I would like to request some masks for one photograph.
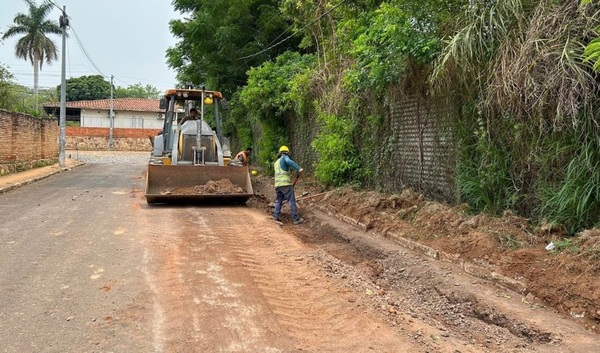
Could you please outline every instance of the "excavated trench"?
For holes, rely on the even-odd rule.
[[[480,282],[472,277],[466,287],[459,282],[453,283],[457,271],[440,262],[409,251],[390,241],[330,218],[318,211],[304,212],[310,221],[301,227],[288,226],[290,230],[303,242],[317,249],[311,260],[323,268],[327,275],[338,280],[364,300],[391,324],[397,326],[409,325],[415,320],[419,320],[441,331],[444,337],[453,336],[463,341],[493,349],[509,344],[514,347],[526,347],[532,344],[545,345],[559,342],[560,338],[508,316],[470,292],[470,286]],[[415,336],[423,336],[418,331]]]

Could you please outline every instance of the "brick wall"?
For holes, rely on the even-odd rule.
[[[25,114],[10,112],[4,110],[0,110],[0,152],[0,175],[6,174],[17,171],[24,170],[37,166],[55,163],[58,158],[58,144],[59,128],[56,120],[52,119],[40,119]]]
[[[109,150],[109,142],[110,128],[79,127],[66,127],[66,149],[71,150]],[[151,137],[156,136],[160,129],[145,129],[123,128],[113,128],[113,150],[126,151],[146,151],[150,152],[152,150]]]

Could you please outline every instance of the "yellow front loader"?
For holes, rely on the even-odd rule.
[[[233,166],[228,165],[231,158],[231,153],[227,139],[222,136],[220,127],[219,104],[226,107],[226,102],[218,91],[187,89],[169,89],[160,102],[160,109],[165,109],[163,130],[153,140],[153,149],[147,172],[145,197],[148,203],[243,203],[253,196],[253,190],[247,167]],[[189,115],[192,107],[200,113],[190,120]],[[212,118],[216,126],[216,132],[211,128],[206,118]],[[183,124],[177,123],[186,120]]]

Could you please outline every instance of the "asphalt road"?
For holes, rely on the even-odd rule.
[[[143,190],[146,155],[96,154],[92,155],[78,154],[79,159],[87,159],[87,164],[0,195],[0,343],[0,352],[125,352],[129,353],[170,352],[415,352],[422,351],[393,327],[355,303],[355,297],[348,290],[328,281],[317,266],[305,260],[313,251],[292,234],[283,230],[260,210],[244,206],[230,207],[150,206],[145,203]]]
[[[147,153],[80,153],[71,155],[88,163],[0,195],[0,352],[14,353],[43,352],[119,353],[206,352],[341,352],[456,353],[600,352],[597,336],[572,321],[522,301],[519,295],[472,278],[455,266],[428,258],[320,213],[302,209],[309,222],[299,226],[275,224],[264,209],[245,206],[148,206],[143,195]]]
[[[130,226],[134,211],[131,207],[132,190],[142,187],[143,164],[90,164],[48,178],[0,196],[0,327],[0,352],[100,352],[109,347],[116,352],[150,352],[151,332],[138,327],[147,314],[142,310],[136,320],[131,321],[131,315],[122,316],[150,300],[144,275],[144,250],[137,235],[125,232]]]

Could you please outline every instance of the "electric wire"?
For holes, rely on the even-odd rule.
[[[67,41],[66,41],[64,50],[66,50],[67,58],[68,59],[66,65],[68,67],[69,73],[69,77],[72,77],[71,62],[70,48]]]
[[[254,54],[253,54],[239,58],[237,60],[241,60],[253,57],[261,54],[283,43],[296,35],[325,16],[333,11],[348,0],[342,0],[341,2],[334,6],[329,10],[325,12],[318,17],[311,21],[307,24],[287,37],[280,41]],[[285,33],[287,31],[287,30],[283,32]]]
[[[63,12],[63,8],[60,7],[55,1],[51,0],[49,0],[49,3],[53,5],[57,8],[62,12]]]
[[[110,78],[100,70],[91,57],[85,48],[73,25],[69,22],[69,28],[73,34],[76,43],[78,47],[84,55],[87,60],[86,64],[87,68],[100,74],[105,78]],[[120,78],[129,78],[139,80],[140,85],[143,82],[167,83],[172,84],[171,82],[144,79],[119,75]],[[71,63],[71,54],[70,50],[66,49],[69,57],[69,76],[72,77],[73,73],[86,73],[89,71],[73,71]],[[61,7],[57,4],[55,0],[48,0],[50,4],[57,8],[64,16],[66,14]],[[62,75],[58,74],[45,73],[40,75],[40,78],[47,77],[59,77]],[[18,73],[14,73],[20,76],[31,76],[32,74],[28,72]],[[128,83],[121,79],[120,82],[131,86],[132,84]],[[73,20],[68,16],[66,16],[69,21]],[[75,65],[78,66],[85,66],[83,65]]]
[[[79,46],[86,57],[98,73],[99,73],[106,78],[108,78],[108,76],[103,73],[102,72],[96,65],[87,52],[77,33],[72,25],[70,25],[71,32],[75,35],[76,42]]]

